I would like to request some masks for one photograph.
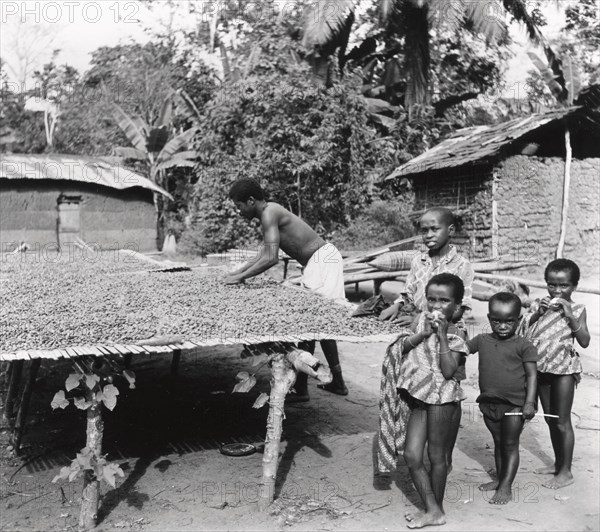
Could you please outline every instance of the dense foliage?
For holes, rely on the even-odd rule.
[[[125,113],[156,125],[164,99],[174,91],[185,91],[195,106],[195,116],[176,108],[169,129],[170,139],[192,126],[200,128],[192,147],[198,151],[197,168],[168,168],[160,179],[176,201],[158,205],[163,228],[174,233],[189,250],[209,252],[247,244],[259,238],[258,228],[239,217],[226,197],[230,185],[237,177],[250,176],[262,182],[272,198],[303,217],[324,236],[356,240],[362,234],[357,225],[374,228],[377,223],[402,224],[411,199],[410,191],[394,192],[399,205],[368,207],[390,192],[375,185],[396,166],[428,150],[458,128],[491,123],[535,110],[530,106],[516,106],[499,98],[511,46],[504,17],[489,19],[478,3],[404,0],[353,3],[352,25],[324,40],[315,40],[319,34],[331,33],[331,27],[317,23],[312,30],[314,46],[306,46],[307,28],[301,8],[321,3],[299,1],[278,14],[276,2],[228,1],[207,13],[197,2],[145,1],[153,9],[167,13],[163,29],[154,29],[150,43],[101,47],[93,53],[90,70],[81,75],[67,65],[59,65],[53,60],[36,73],[36,88],[24,94],[13,91],[2,79],[0,150],[30,153],[49,151],[88,155],[109,155],[129,143],[113,116],[113,103],[118,103]],[[583,0],[565,9],[565,37],[552,44],[562,54],[571,53],[583,67],[585,84],[596,80],[598,64],[598,22],[592,0]],[[539,43],[544,41],[537,28],[545,25],[536,0],[525,11],[519,10],[523,2],[501,2],[515,20],[524,22],[529,36]],[[59,111],[52,146],[47,145],[42,114],[24,110],[29,96],[50,101]],[[423,72],[427,97],[409,99],[411,72]],[[536,75],[531,80],[532,97],[540,101],[549,95]],[[373,238],[369,229],[363,235],[369,246]],[[391,217],[379,220],[376,216],[387,213]],[[344,25],[350,20],[342,8]],[[409,107],[407,100],[422,102]]]

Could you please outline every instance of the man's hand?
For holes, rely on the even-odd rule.
[[[528,402],[527,401],[523,407],[522,412],[524,420],[529,420],[533,418],[535,414],[535,407],[534,403]]]
[[[398,316],[399,311],[401,307],[401,303],[394,303],[393,305],[386,309],[381,312],[378,319],[383,321],[388,320],[394,322]]]
[[[224,284],[229,285],[240,284],[244,282],[244,280],[238,276],[236,275],[228,274],[230,275],[225,276],[223,280]]]

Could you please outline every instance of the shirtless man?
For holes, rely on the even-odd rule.
[[[236,181],[230,189],[229,196],[234,202],[241,215],[248,220],[256,219],[260,220],[263,234],[263,243],[257,259],[230,273],[223,281],[227,284],[236,284],[276,266],[280,249],[303,266],[303,286],[329,299],[345,299],[342,257],[334,246],[325,242],[314,230],[298,217],[277,203],[266,201],[264,193],[259,183],[253,179],[243,178]],[[341,395],[347,395],[348,391],[343,380],[336,342],[332,340],[322,340],[320,344],[333,376],[332,382],[317,387]],[[306,374],[298,373],[293,402],[304,402],[309,400]],[[300,343],[299,348],[314,354],[315,341]]]

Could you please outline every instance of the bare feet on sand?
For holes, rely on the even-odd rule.
[[[489,502],[491,504],[495,504],[502,505],[506,504],[511,501],[512,497],[512,492],[510,488],[502,488],[496,490],[495,494]]]
[[[556,475],[550,480],[541,485],[545,487],[551,489],[559,489],[565,487],[574,483],[573,475],[569,472],[570,473],[563,473]]]
[[[434,513],[427,513],[417,514],[413,515],[407,524],[408,529],[415,529],[422,528],[428,526],[437,526],[442,525],[446,523],[445,514],[439,512]]]
[[[479,485],[479,490],[482,491],[495,491],[498,487],[499,482],[496,480],[490,482]]]
[[[348,395],[348,388],[344,385],[339,385],[333,382],[326,384],[320,384],[316,386],[320,389],[343,396]]]
[[[535,470],[534,473],[540,475],[555,475],[556,473],[556,467],[557,466],[554,465],[550,466],[545,466],[541,468]]]
[[[416,511],[418,512],[406,512],[404,516],[407,521],[413,521],[417,519],[420,519],[424,514],[425,516],[425,512],[421,511]]]

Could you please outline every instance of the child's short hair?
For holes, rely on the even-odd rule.
[[[489,310],[491,310],[492,306],[495,302],[502,303],[510,303],[514,304],[520,315],[522,307],[522,303],[520,298],[515,293],[507,292],[499,292],[492,295],[489,300],[488,305]]]
[[[246,202],[251,197],[257,200],[264,200],[265,196],[263,189],[255,179],[249,178],[240,178],[234,182],[229,191],[229,197],[234,201]]]
[[[456,219],[454,213],[450,209],[443,207],[434,207],[427,210],[424,215],[432,213],[435,213],[444,224],[448,226],[456,224]]]
[[[453,290],[453,295],[456,303],[461,303],[463,299],[465,290],[463,281],[457,276],[453,274],[447,273],[441,273],[432,277],[428,282],[426,286],[425,293],[427,293],[429,286],[434,285],[440,285],[451,286]]]
[[[547,282],[549,272],[555,272],[564,271],[569,272],[571,281],[573,284],[577,285],[580,279],[580,269],[576,263],[568,259],[561,258],[551,261],[547,266],[544,273],[544,278]]]

